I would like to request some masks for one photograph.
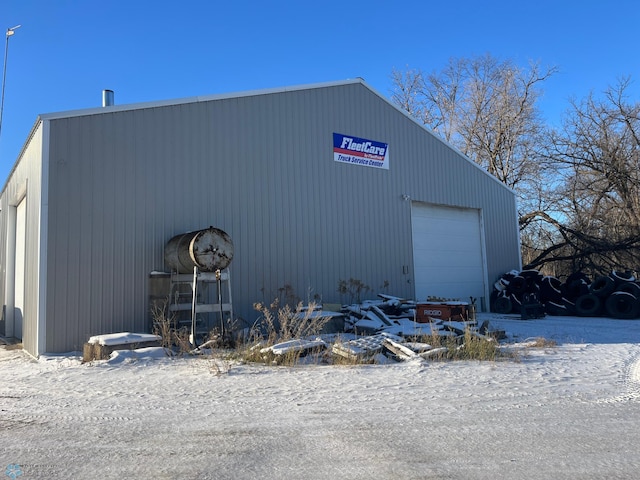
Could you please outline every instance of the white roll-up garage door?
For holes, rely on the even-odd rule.
[[[486,267],[480,210],[431,205],[422,203],[412,203],[412,228],[416,301],[425,301],[429,297],[437,297],[467,301],[472,297],[477,298],[480,306],[485,296],[486,288]]]
[[[26,199],[24,199],[17,205],[16,212],[15,257],[15,277],[14,318],[14,332],[13,336],[18,339],[22,339],[23,333],[23,320],[25,297],[25,267],[26,227]]]

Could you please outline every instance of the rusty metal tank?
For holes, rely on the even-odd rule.
[[[222,230],[211,226],[209,228],[177,235],[170,239],[165,246],[164,257],[166,265],[174,271],[181,273],[192,273],[195,266],[202,272],[213,272],[224,269],[230,264],[233,257],[233,246],[230,236]]]

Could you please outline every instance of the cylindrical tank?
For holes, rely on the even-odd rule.
[[[195,266],[202,272],[212,272],[226,268],[230,263],[233,257],[233,246],[230,236],[221,229],[210,227],[202,230],[182,234],[172,237],[165,246],[164,257],[167,266],[178,273],[192,273]]]

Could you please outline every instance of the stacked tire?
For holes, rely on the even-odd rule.
[[[536,270],[524,270],[522,271],[512,271],[505,274],[495,283],[491,301],[491,311],[498,313],[510,313],[515,312],[519,313],[523,304],[539,301],[542,279],[545,277]]]
[[[625,319],[635,319],[640,317],[640,286],[636,281],[635,277],[628,272],[622,272],[614,271],[607,277],[600,277],[593,281],[600,280],[596,287],[600,285],[600,289],[595,289],[595,292],[600,291],[603,304],[606,315],[614,318]]]
[[[609,275],[598,276],[592,279],[581,272],[572,273],[564,282],[553,276],[545,276],[536,270],[508,271],[494,284],[491,300],[491,311],[497,313],[519,313],[523,303],[535,298],[544,305],[546,313],[553,316],[574,315],[586,317],[605,316],[621,319],[633,319],[640,318],[640,284],[629,271],[614,271]]]
[[[592,280],[587,275],[582,272],[575,272],[568,276],[566,280],[562,285],[562,304],[564,308],[557,314],[562,315],[580,315],[579,310],[584,307],[585,308],[589,307],[589,299],[585,297],[589,294],[589,290]]]

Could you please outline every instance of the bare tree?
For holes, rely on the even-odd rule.
[[[530,263],[537,266],[555,262],[563,263],[566,268],[580,269],[596,273],[608,273],[613,269],[626,269],[637,270],[640,265],[640,104],[629,102],[626,92],[630,84],[630,79],[622,79],[618,85],[607,90],[602,100],[597,100],[592,93],[582,102],[572,101],[561,130],[549,132],[550,144],[546,157],[548,161],[558,166],[561,180],[556,192],[561,210],[554,216],[543,210],[529,212],[526,218],[520,219],[529,223],[542,222],[554,235],[552,243],[538,251]]]
[[[392,94],[392,101],[403,110],[416,119],[425,124],[431,124],[430,116],[424,111],[425,105],[422,97],[425,93],[424,82],[422,74],[419,70],[409,69],[403,72],[394,69],[392,72],[392,81],[394,86],[394,90]]]
[[[514,189],[527,182],[536,181],[540,170],[536,163],[536,151],[543,129],[536,103],[541,93],[540,84],[556,72],[554,67],[543,71],[538,64],[531,63],[527,69],[520,68],[510,61],[500,61],[489,55],[470,59],[451,59],[443,71],[427,74],[415,69],[404,72],[393,71],[392,78],[394,89],[391,97],[395,103],[449,142],[508,186]]]

